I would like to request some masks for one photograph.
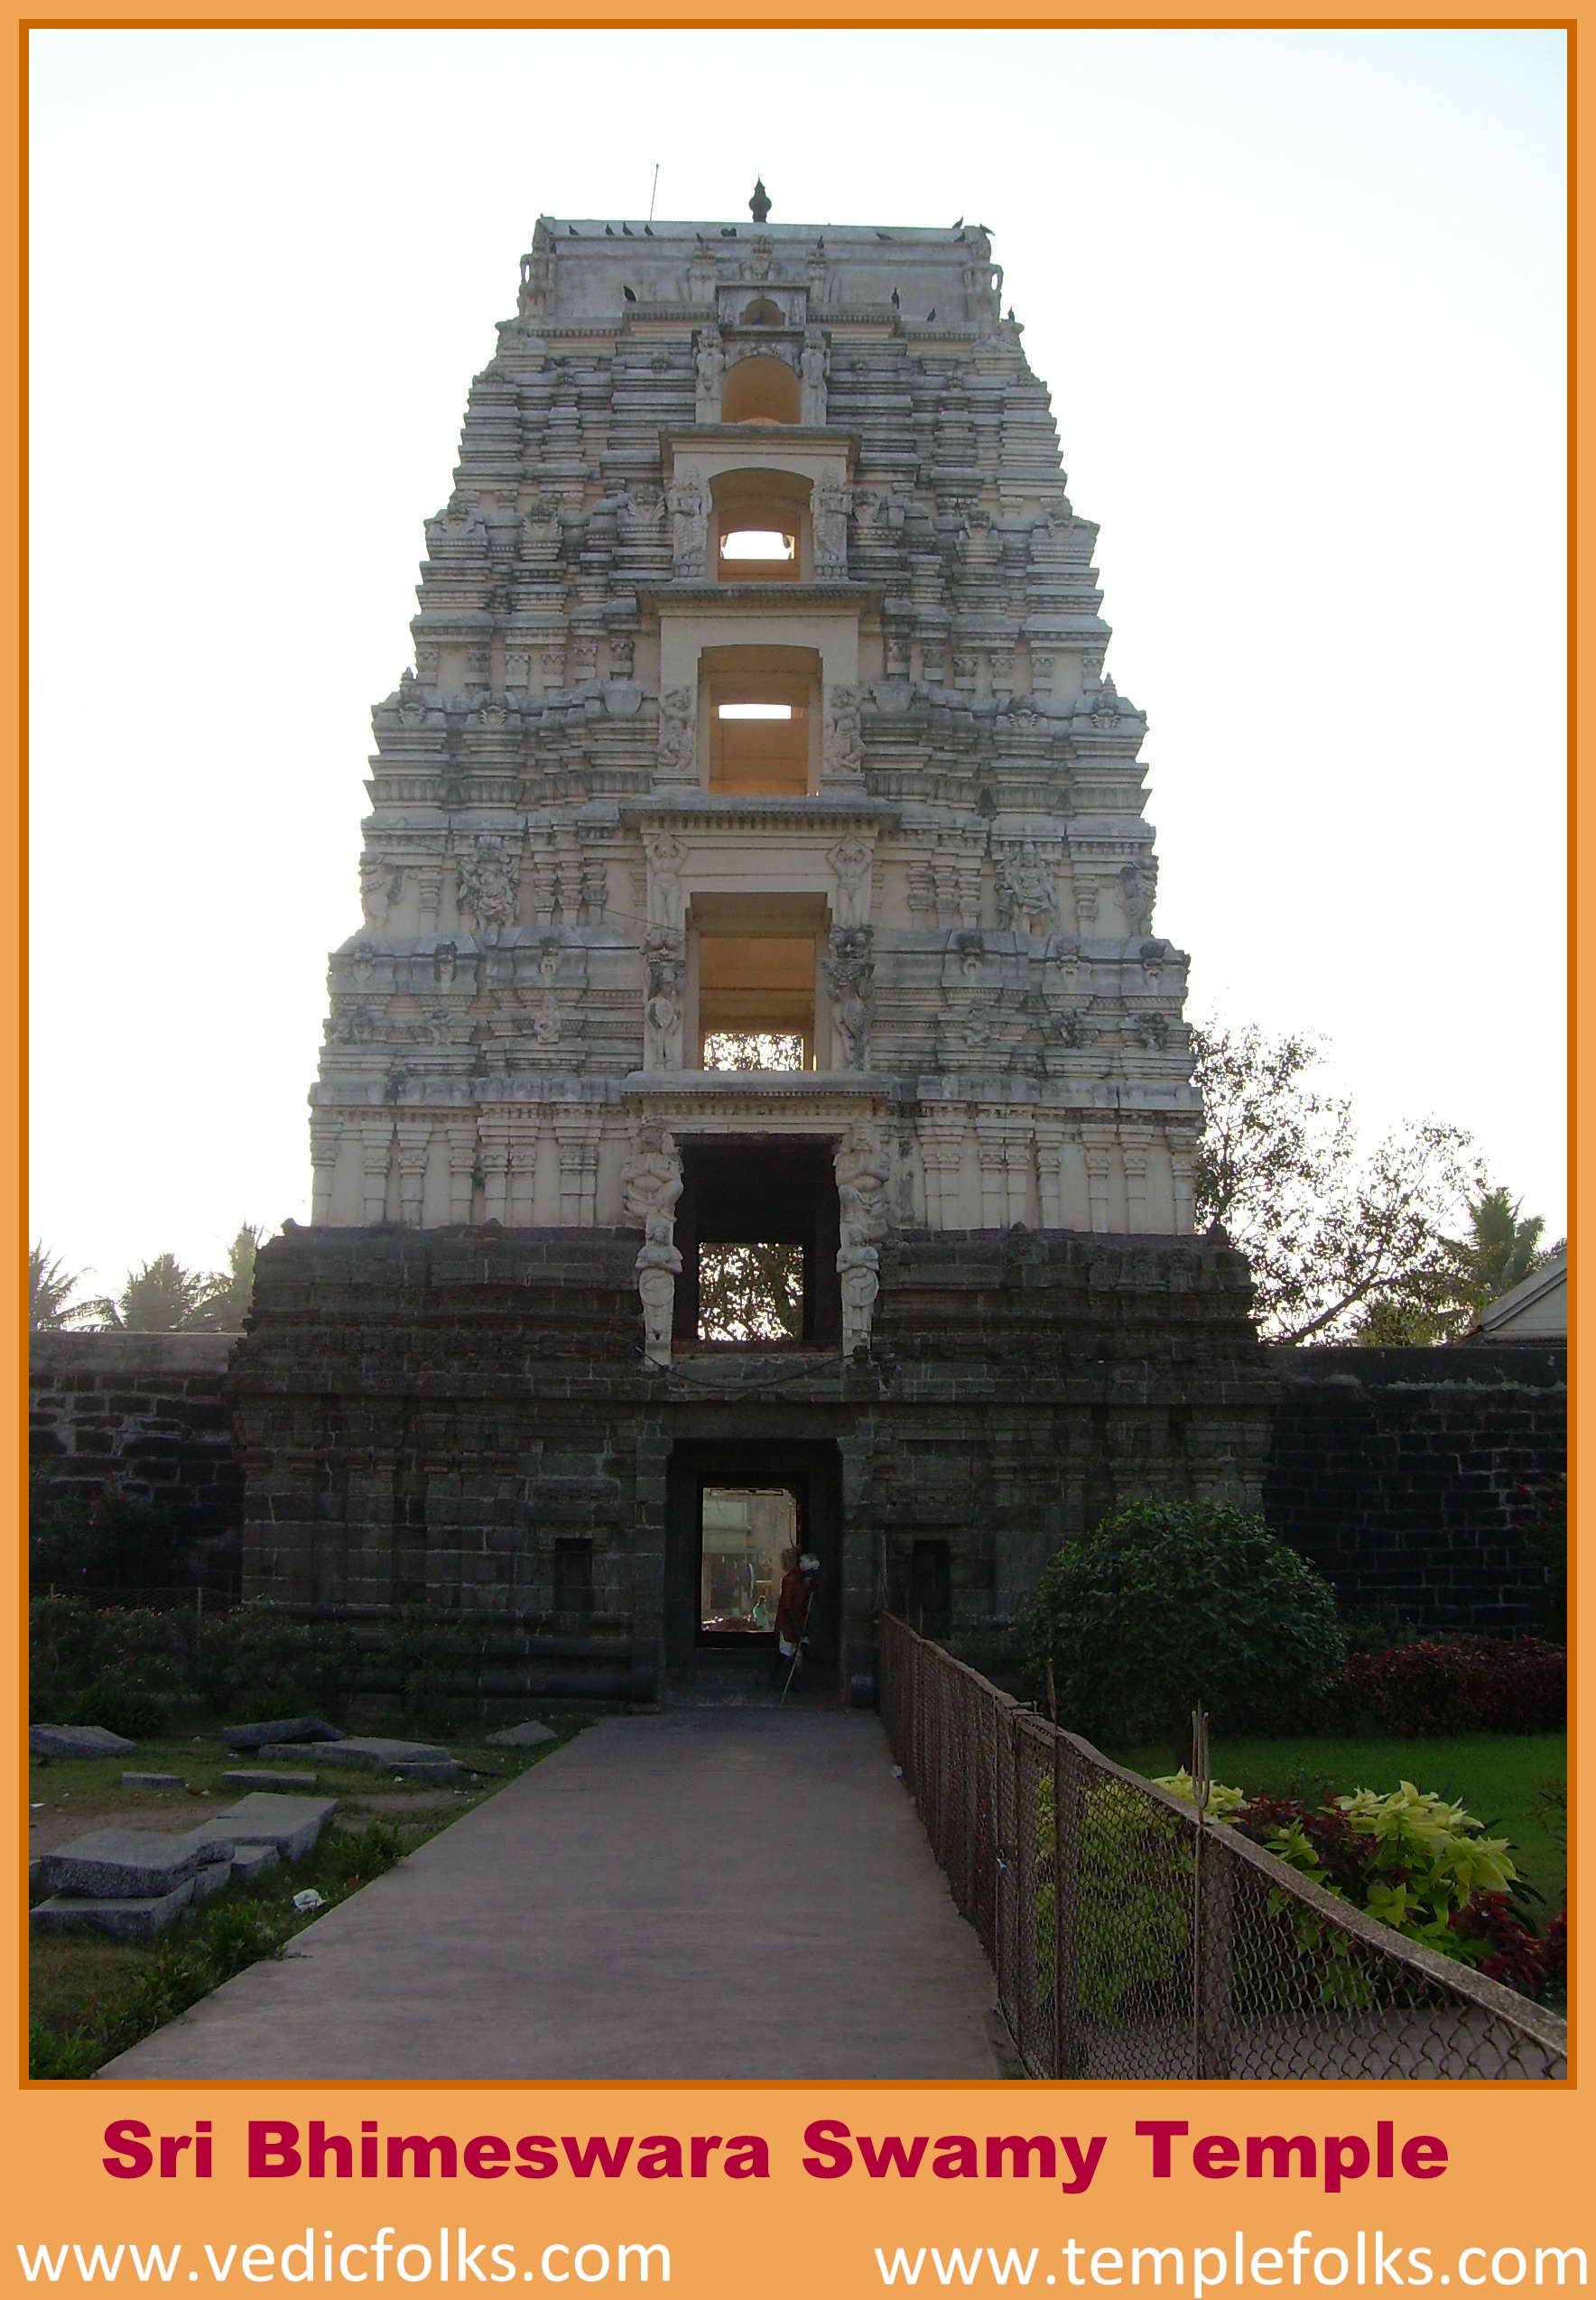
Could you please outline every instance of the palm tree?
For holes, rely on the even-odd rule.
[[[116,1321],[125,1330],[137,1331],[215,1331],[226,1324],[223,1310],[228,1293],[228,1280],[218,1274],[189,1272],[172,1253],[162,1253],[130,1273],[118,1303]]]
[[[1481,1309],[1526,1277],[1547,1258],[1539,1243],[1545,1226],[1544,1217],[1519,1218],[1520,1200],[1511,1200],[1506,1187],[1494,1187],[1470,1204],[1471,1236],[1452,1242],[1459,1264],[1459,1294],[1474,1310]]]
[[[102,1298],[71,1299],[81,1280],[81,1273],[69,1273],[60,1258],[36,1240],[29,1249],[29,1330],[35,1332],[56,1331],[107,1322],[112,1306]]]

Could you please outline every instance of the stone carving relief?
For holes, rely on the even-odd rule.
[[[722,387],[727,363],[721,338],[718,329],[707,329],[701,332],[695,359],[695,419],[701,423],[719,422]]]
[[[680,876],[686,858],[685,845],[667,828],[661,827],[645,832],[643,840],[648,869],[648,919],[651,927],[670,929],[680,933],[683,920],[683,899]]]
[[[840,1209],[840,1246],[837,1257],[842,1307],[842,1345],[845,1357],[868,1345],[873,1309],[879,1292],[879,1255],[875,1242],[886,1229],[885,1192],[889,1173],[888,1161],[874,1131],[862,1126],[855,1128],[840,1146],[834,1159]]]
[[[1033,939],[1044,940],[1054,932],[1058,921],[1057,894],[1053,870],[1043,857],[1035,841],[1028,839],[998,863],[996,877],[998,922],[1006,929],[1016,928]]]
[[[1127,933],[1133,935],[1144,934],[1151,927],[1156,877],[1155,867],[1149,862],[1129,862],[1119,872]]]
[[[847,684],[827,688],[825,695],[822,771],[825,781],[857,780],[862,773],[864,758],[859,690]]]
[[[816,577],[840,577],[847,574],[847,528],[852,500],[851,489],[839,485],[821,485],[812,490],[812,513],[813,562]]]
[[[827,420],[827,384],[830,367],[830,353],[821,330],[812,329],[807,332],[799,362],[801,386],[801,416],[806,425],[823,426]]]
[[[834,917],[838,925],[844,928],[864,927],[869,923],[873,848],[865,839],[850,836],[830,849],[828,857],[835,879]]]
[[[359,867],[360,901],[364,923],[369,928],[380,932],[386,924],[391,908],[398,903],[404,886],[404,874],[401,868],[376,857],[362,857]]]
[[[870,987],[874,972],[873,931],[868,926],[838,927],[832,929],[822,967],[831,994],[834,1041],[844,1068],[861,1071],[868,1066]]]
[[[645,1010],[645,1066],[650,1070],[673,1070],[682,1068],[685,964],[683,939],[680,932],[666,927],[651,931],[645,947],[646,982]]]
[[[676,580],[701,580],[707,577],[709,499],[701,483],[691,478],[673,485],[666,498],[672,520],[673,573]]]
[[[515,923],[518,904],[519,867],[517,858],[497,839],[479,839],[472,850],[459,857],[457,865],[457,895],[461,914],[472,918],[484,941],[496,944],[501,932]]]
[[[693,781],[696,777],[696,754],[695,697],[689,688],[678,687],[665,691],[660,697],[659,770],[663,779]]]
[[[645,1354],[654,1364],[670,1363],[675,1279],[682,1268],[682,1257],[673,1240],[674,1212],[683,1187],[682,1162],[673,1136],[661,1127],[644,1127],[622,1172],[623,1198],[628,1222],[643,1226],[645,1239],[635,1263],[645,1327]]]

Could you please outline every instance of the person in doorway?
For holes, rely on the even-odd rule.
[[[819,1559],[811,1553],[790,1549],[783,1552],[784,1576],[778,1599],[775,1618],[777,1643],[776,1679],[779,1683],[784,1683],[805,1638],[820,1570]]]

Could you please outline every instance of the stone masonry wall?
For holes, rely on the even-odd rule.
[[[239,1337],[222,1333],[38,1333],[30,1337],[30,1470],[36,1510],[86,1509],[108,1492],[154,1504],[193,1542],[212,1542],[237,1534],[243,1519],[244,1472],[222,1387],[226,1367]]]
[[[1325,1572],[1348,1611],[1383,1610],[1420,1629],[1512,1631],[1536,1624],[1545,1572],[1526,1537],[1532,1499],[1565,1473],[1567,1349],[1555,1344],[1505,1343],[1457,1349],[1275,1348],[1266,1354],[1281,1386],[1264,1480],[1264,1507],[1274,1526]]]

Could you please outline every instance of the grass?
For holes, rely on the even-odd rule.
[[[1566,1844],[1536,1801],[1544,1789],[1566,1779],[1566,1739],[1555,1733],[1516,1735],[1479,1733],[1407,1738],[1334,1736],[1221,1737],[1215,1739],[1211,1758],[1215,1779],[1257,1794],[1312,1797],[1322,1792],[1343,1794],[1362,1787],[1391,1791],[1403,1778],[1462,1804],[1495,1833],[1511,1841],[1517,1867],[1545,1900],[1545,1917],[1561,1906],[1566,1889]],[[1169,1774],[1187,1760],[1168,1744],[1148,1743],[1107,1752],[1135,1771],[1153,1776]]]
[[[281,1865],[254,1883],[233,1885],[150,1943],[119,1943],[90,1932],[42,1934],[30,1942],[30,2075],[54,2078],[84,2078],[255,1961],[283,1954],[294,1935],[326,1910],[301,1914],[291,1906],[293,1894],[314,1887],[329,1907],[346,1898],[581,1730],[585,1716],[546,1712],[544,1720],[561,1739],[531,1750],[493,1748],[450,1736],[449,1747],[476,1777],[444,1805],[407,1811],[400,1801],[427,1786],[375,1774],[323,1772],[316,1793],[350,1800],[395,1800],[393,1815],[335,1816],[311,1854],[292,1866]],[[143,1741],[132,1758],[31,1760],[30,1802],[86,1808],[86,1827],[105,1824],[104,1805],[114,1802],[117,1819],[179,1807],[197,1825],[208,1808],[246,1793],[220,1776],[249,1763],[217,1744],[214,1729],[203,1738]],[[178,1772],[188,1785],[173,1792],[121,1790],[122,1769]],[[315,1746],[308,1745],[298,1768],[283,1760],[272,1769],[314,1769]]]

